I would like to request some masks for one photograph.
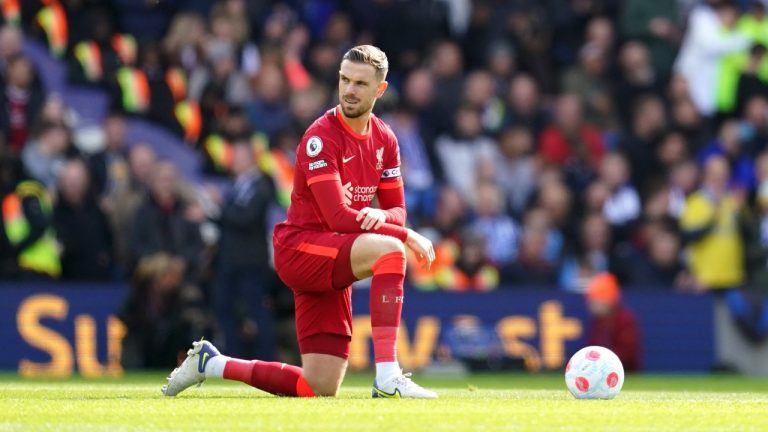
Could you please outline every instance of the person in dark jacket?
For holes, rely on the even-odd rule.
[[[600,273],[589,282],[586,292],[587,305],[591,316],[588,328],[586,344],[602,346],[611,350],[619,357],[626,371],[638,371],[641,367],[641,351],[639,329],[634,313],[620,302],[621,296],[619,284],[616,278],[610,273]]]
[[[274,200],[274,188],[268,177],[262,175],[255,164],[252,148],[247,140],[237,140],[233,146],[232,171],[235,181],[221,200],[221,213],[217,220],[222,231],[216,267],[217,272],[215,290],[212,294],[212,301],[227,351],[236,357],[270,359],[274,358],[273,318],[268,293],[269,259],[267,245],[267,213],[269,206]]]
[[[158,162],[153,169],[149,187],[150,191],[144,202],[137,211],[132,226],[129,240],[130,268],[134,267],[142,258],[162,252],[181,258],[185,266],[188,276],[196,269],[201,257],[203,246],[198,219],[191,216],[195,206],[187,205],[182,198],[175,166],[169,162]]]
[[[95,197],[90,191],[90,181],[86,166],[81,160],[74,159],[67,162],[62,169],[58,183],[58,199],[54,209],[53,222],[61,246],[62,276],[63,280],[94,281],[104,281],[111,279],[113,267],[112,236],[106,216],[99,207]]]

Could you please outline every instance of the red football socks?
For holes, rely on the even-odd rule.
[[[303,377],[301,368],[283,363],[273,362],[265,362],[257,360],[251,361],[236,359],[229,359],[226,364],[223,375],[225,379],[234,380],[242,382],[269,393],[280,396],[307,397],[316,396],[311,388]]]
[[[404,296],[405,257],[403,253],[399,251],[389,253],[380,257],[373,266],[373,275],[371,284],[370,301],[371,322],[375,359],[376,363],[397,361],[396,348],[398,328],[399,328]]]

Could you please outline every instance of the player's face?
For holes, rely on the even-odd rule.
[[[345,60],[341,64],[339,75],[339,97],[340,103],[344,116],[348,118],[357,118],[364,114],[370,113],[377,98],[382,96],[387,87],[387,81],[381,81],[377,78],[375,68],[369,64],[352,62]]]

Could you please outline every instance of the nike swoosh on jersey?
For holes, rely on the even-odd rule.
[[[354,155],[352,156],[343,158],[342,161],[344,163],[346,163],[351,160],[356,156]]]

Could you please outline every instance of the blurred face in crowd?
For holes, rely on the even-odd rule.
[[[149,183],[150,178],[153,168],[156,164],[156,155],[153,149],[146,144],[136,144],[131,150],[129,154],[129,165],[132,176],[139,182],[146,185]]]
[[[512,81],[510,85],[509,97],[509,101],[514,111],[519,114],[533,114],[537,108],[539,103],[539,97],[537,85],[533,78],[526,74],[518,74]]]
[[[488,182],[484,182],[478,186],[476,194],[476,211],[479,217],[493,217],[498,215],[501,213],[503,202],[502,194],[500,190],[495,184]]]
[[[610,240],[610,228],[607,222],[601,214],[593,213],[585,218],[582,224],[581,235],[583,244],[586,251],[607,251]]]
[[[457,112],[455,118],[455,123],[460,136],[463,138],[474,138],[478,136],[482,133],[482,122],[480,114],[476,109],[469,107],[462,107]]]
[[[14,58],[9,65],[8,70],[8,84],[14,87],[22,89],[28,89],[32,82],[34,70],[29,60],[24,57],[19,56]]]
[[[672,233],[666,230],[659,230],[650,238],[649,253],[651,260],[657,265],[664,268],[674,267],[678,261],[681,247],[679,238]]]
[[[388,84],[377,76],[375,67],[366,63],[353,62],[348,60],[342,61],[339,73],[339,99],[343,114],[348,118],[357,118],[372,111],[375,101],[384,94]]]
[[[723,123],[719,133],[719,142],[725,153],[731,156],[737,155],[741,152],[740,131],[740,127],[738,121],[734,120],[730,120]]]
[[[175,167],[171,162],[159,162],[154,165],[152,175],[151,192],[157,201],[162,204],[167,204],[175,202],[175,198],[177,183],[177,175]]]
[[[691,160],[687,160],[675,166],[671,175],[671,181],[674,186],[686,193],[693,191],[697,186],[699,178],[699,169],[695,162]]]
[[[768,125],[768,100],[761,96],[756,96],[748,99],[744,114],[745,119],[752,125],[758,129],[765,129]]]
[[[583,121],[582,103],[578,95],[572,94],[564,94],[558,98],[555,109],[556,121],[561,130],[567,133],[577,133],[581,126]]]
[[[87,170],[84,163],[79,160],[73,160],[67,162],[63,167],[59,179],[59,190],[61,198],[66,202],[73,205],[80,205],[84,200],[89,188],[89,178]]]
[[[449,187],[445,187],[441,191],[436,214],[436,224],[444,228],[451,227],[462,219],[465,210],[463,201],[459,193],[456,189]]]
[[[658,148],[657,157],[666,167],[671,167],[683,161],[687,158],[687,142],[685,138],[681,133],[673,132],[664,137]]]
[[[405,99],[410,106],[416,109],[426,109],[431,105],[434,97],[434,80],[431,73],[425,69],[416,69],[408,75],[405,85]]]
[[[440,79],[448,79],[453,78],[460,74],[463,67],[463,61],[460,49],[454,42],[443,42],[438,45],[433,53],[431,61],[431,68],[436,77]]]
[[[653,96],[648,96],[642,98],[638,101],[633,114],[634,115],[633,124],[636,134],[643,135],[654,136],[666,127],[666,111],[663,102],[659,97]]]
[[[706,188],[715,193],[722,193],[726,191],[728,182],[730,175],[730,169],[727,160],[721,156],[712,156],[706,161],[704,169],[704,177],[703,182]]]
[[[486,72],[482,71],[477,71],[468,76],[464,84],[464,100],[473,105],[478,107],[482,107],[488,104],[495,97],[495,85],[492,76]]]
[[[118,151],[122,149],[124,144],[126,128],[125,118],[119,116],[109,116],[104,123],[104,131],[107,148],[111,151]]]
[[[279,67],[273,64],[269,64],[261,67],[256,79],[256,93],[261,100],[267,103],[279,103],[283,98],[285,86],[284,76]]]
[[[515,159],[529,154],[533,149],[533,136],[530,130],[524,127],[515,127],[504,131],[500,137],[499,144],[503,155],[509,159]]]
[[[717,10],[717,15],[723,27],[728,28],[732,28],[736,23],[739,17],[739,11],[735,6],[731,5],[722,5]]]
[[[583,70],[586,71],[589,75],[596,76],[602,75],[605,71],[607,65],[604,50],[599,46],[595,44],[588,44],[581,49],[580,56],[580,60]]]
[[[762,152],[756,157],[755,162],[755,169],[756,175],[758,182],[768,181],[768,152]]]
[[[588,210],[598,212],[602,211],[605,203],[610,196],[611,190],[608,186],[605,181],[593,181],[587,188],[584,197],[585,203]]]
[[[527,258],[528,261],[539,259],[544,257],[549,232],[551,228],[551,223],[549,215],[544,209],[538,208],[534,208],[527,213],[524,221],[523,236],[521,246],[521,255]]]
[[[698,113],[694,104],[687,98],[678,101],[673,108],[673,115],[676,125],[688,130],[696,128],[701,124],[701,118]]]
[[[62,125],[58,125],[49,128],[43,132],[39,139],[41,151],[46,154],[63,154],[66,150],[69,144],[69,135],[67,129]]]
[[[626,160],[623,155],[616,153],[610,153],[605,156],[601,164],[600,172],[601,178],[610,189],[614,190],[626,184],[629,178],[629,168]]]
[[[299,120],[307,124],[315,119],[318,114],[322,112],[325,107],[327,99],[326,93],[324,88],[320,86],[313,86],[303,90],[296,91],[291,94],[290,105],[291,113]]]
[[[620,55],[620,66],[625,77],[631,82],[645,81],[653,76],[647,76],[647,74],[652,72],[650,60],[650,53],[647,47],[641,43],[636,41],[632,41],[627,43],[622,47]]]
[[[238,142],[233,146],[232,163],[232,171],[235,176],[238,176],[247,173],[255,168],[254,158],[254,154],[249,142],[247,140],[242,142]]]
[[[559,225],[565,223],[570,214],[571,208],[571,194],[566,186],[559,181],[553,182],[548,185],[540,190],[539,205],[548,212],[554,222]]]
[[[0,29],[0,58],[2,61],[6,61],[10,58],[21,53],[23,37],[21,32],[17,28],[7,25]]]
[[[586,42],[596,44],[604,50],[609,50],[612,46],[614,42],[614,32],[613,25],[609,19],[601,17],[593,18],[589,23],[586,32]]]

